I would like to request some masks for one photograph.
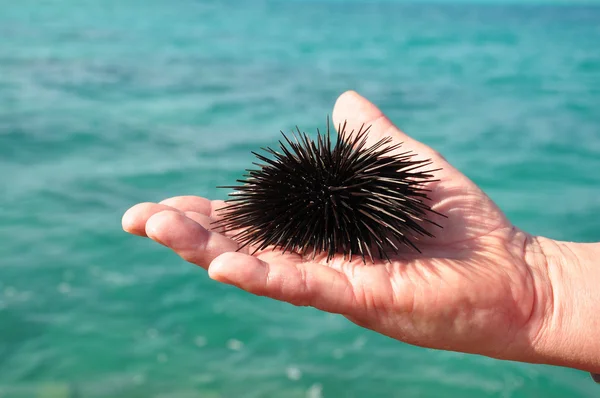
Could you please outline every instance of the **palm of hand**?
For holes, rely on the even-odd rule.
[[[365,265],[359,257],[349,262],[338,255],[327,264],[324,259],[307,260],[294,253],[281,254],[279,250],[265,250],[250,256],[247,251],[236,252],[237,244],[217,231],[208,231],[211,222],[218,217],[217,209],[223,203],[195,197],[172,198],[159,204],[140,204],[129,210],[123,220],[124,228],[131,233],[148,236],[174,250],[186,260],[207,268],[211,277],[222,282],[233,284],[251,293],[270,297],[297,305],[309,305],[328,312],[340,313],[360,325],[408,343],[435,348],[482,354],[497,357],[516,358],[518,352],[530,348],[540,326],[537,315],[541,306],[536,291],[536,272],[525,263],[524,249],[529,241],[527,235],[515,229],[486,195],[435,152],[401,133],[371,104],[354,93],[347,93],[338,99],[333,119],[345,120],[357,127],[364,123],[372,125],[370,136],[372,142],[387,134],[404,143],[402,150],[411,149],[420,155],[432,158],[435,167],[441,167],[440,180],[430,186],[434,209],[449,217],[438,220],[445,229],[432,231],[436,238],[423,241],[419,246],[423,253],[394,256],[391,263],[383,261]]]

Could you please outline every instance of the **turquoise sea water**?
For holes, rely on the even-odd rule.
[[[253,160],[250,150],[276,143],[280,129],[322,127],[338,95],[349,88],[357,90],[380,106],[404,131],[434,147],[485,189],[518,226],[536,234],[567,240],[600,241],[600,6],[408,4],[373,1],[247,1],[86,0],[0,1],[0,396],[5,397],[520,397],[599,397],[600,390],[583,371],[520,364],[408,346],[359,328],[340,317],[255,297],[209,280],[205,272],[150,241],[124,234],[120,226],[121,213],[134,204],[188,193],[223,199],[227,192],[214,187],[231,184]]]

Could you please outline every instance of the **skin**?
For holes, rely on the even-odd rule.
[[[333,118],[336,125],[347,121],[349,130],[371,125],[368,146],[387,136],[403,144],[399,151],[413,150],[422,158],[432,159],[438,181],[430,184],[433,209],[449,217],[433,219],[445,228],[432,230],[437,238],[421,240],[419,247],[423,254],[390,255],[392,262],[376,261],[365,266],[359,258],[347,262],[340,256],[327,263],[324,258],[306,259],[297,254],[265,250],[249,256],[248,248],[236,253],[238,245],[221,231],[210,230],[210,223],[219,218],[218,210],[225,203],[192,196],[176,197],[157,203],[140,203],[128,210],[122,220],[124,230],[132,234],[147,237],[173,250],[185,260],[206,269],[213,280],[236,286],[250,293],[342,315],[361,326],[410,344],[431,348],[478,354],[500,359],[567,366],[600,374],[600,343],[593,337],[600,332],[600,319],[593,310],[600,307],[600,244],[583,244],[560,242],[531,235],[515,227],[481,189],[447,162],[439,153],[403,133],[374,105],[355,92],[341,94],[335,105]]]

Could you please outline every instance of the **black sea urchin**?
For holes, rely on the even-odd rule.
[[[428,223],[439,226],[428,218],[429,213],[437,213],[423,202],[429,199],[423,183],[433,181],[432,170],[421,170],[432,162],[428,160],[414,160],[411,152],[396,153],[401,144],[388,145],[392,138],[388,137],[367,148],[366,143],[369,127],[347,133],[345,124],[339,128],[339,136],[336,143],[332,145],[328,118],[326,135],[321,135],[319,129],[316,143],[298,129],[298,138],[292,131],[293,141],[281,132],[288,145],[279,140],[281,154],[270,148],[260,148],[272,155],[274,159],[252,152],[263,164],[254,163],[259,170],[247,170],[246,179],[236,181],[244,185],[223,187],[236,189],[221,212],[221,219],[215,223],[226,231],[237,231],[233,237],[243,247],[251,244],[257,252],[270,246],[306,255],[312,250],[312,259],[319,252],[327,252],[327,262],[338,252],[351,259],[354,254],[359,254],[366,264],[365,255],[373,261],[372,250],[376,249],[380,257],[389,259],[386,250],[399,251],[398,242],[419,251],[413,242],[421,236],[434,237],[420,223]]]

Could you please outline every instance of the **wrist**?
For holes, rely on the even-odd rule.
[[[534,362],[574,368],[594,373],[600,373],[600,311],[600,244],[589,244],[562,242],[536,236],[526,252],[526,260],[532,268],[540,270],[545,276],[540,283],[547,285],[537,289],[547,292],[541,301],[543,318],[539,331],[533,342],[535,357]]]

